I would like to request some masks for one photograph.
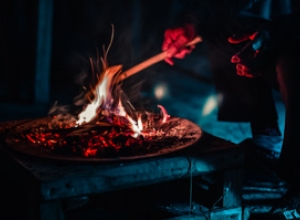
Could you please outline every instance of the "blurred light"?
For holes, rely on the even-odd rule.
[[[169,94],[167,86],[164,84],[159,84],[155,86],[154,90],[154,94],[156,98],[156,99],[160,100],[166,97],[167,95],[168,97],[168,92]]]
[[[217,108],[217,100],[216,96],[212,95],[210,96],[209,96],[204,105],[202,112],[202,116],[206,116],[213,112],[213,110]]]

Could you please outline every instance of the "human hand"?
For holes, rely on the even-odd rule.
[[[185,25],[184,27],[172,28],[167,29],[164,34],[164,40],[162,44],[162,50],[167,52],[164,61],[171,65],[174,65],[173,57],[180,59],[182,59],[188,54],[190,54],[195,47],[195,45],[191,44],[193,45],[186,46],[188,42],[192,40],[196,35],[195,28],[191,25]]]
[[[231,57],[231,62],[236,64],[236,71],[237,75],[244,76],[250,78],[257,77],[262,75],[264,65],[269,59],[268,55],[270,50],[270,37],[269,32],[265,31],[255,32],[251,34],[247,34],[239,36],[233,36],[228,38],[228,41],[233,44],[236,44],[249,41],[244,47],[238,52]]]

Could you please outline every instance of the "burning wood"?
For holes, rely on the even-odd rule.
[[[161,113],[155,113],[147,111],[136,111],[133,106],[129,103],[129,108],[126,109],[121,98],[121,81],[127,77],[154,63],[164,59],[165,57],[165,52],[159,55],[158,58],[151,59],[127,71],[122,73],[122,65],[113,66],[109,66],[107,60],[107,55],[111,46],[114,32],[112,32],[112,38],[107,50],[103,49],[103,57],[98,58],[95,62],[90,58],[92,72],[95,80],[91,85],[89,90],[85,96],[86,104],[81,112],[76,116],[69,113],[65,114],[57,114],[47,118],[34,120],[28,123],[17,126],[13,131],[8,139],[8,143],[16,149],[24,148],[28,150],[28,145],[64,155],[73,155],[87,157],[109,158],[118,156],[139,155],[151,152],[163,152],[162,149],[175,146],[175,149],[179,149],[192,143],[201,136],[201,129],[188,121],[176,118],[171,119],[166,110],[163,106],[157,105]]]

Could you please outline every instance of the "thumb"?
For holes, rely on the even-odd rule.
[[[250,33],[246,34],[234,34],[230,37],[228,38],[228,42],[234,44],[240,43],[250,39],[251,40],[253,40],[258,33],[259,32],[256,32],[249,34]]]

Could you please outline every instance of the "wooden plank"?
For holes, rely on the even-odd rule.
[[[217,171],[222,174],[225,182],[220,185],[221,189],[228,189],[223,198],[223,210],[213,210],[214,214],[216,220],[223,219],[227,219],[221,217],[225,212],[228,213],[228,219],[238,220],[241,214],[233,210],[239,209],[241,202],[241,185],[242,181],[243,151],[241,147],[235,145],[213,136],[206,134],[197,146],[192,146],[179,152],[162,157],[158,157],[128,162],[124,162],[108,164],[88,163],[71,163],[67,162],[63,163],[35,158],[29,157],[12,152],[1,147],[0,156],[7,160],[6,165],[10,164],[18,172],[7,172],[13,179],[18,180],[22,175],[22,184],[27,183],[31,186],[28,197],[32,205],[28,208],[32,217],[40,209],[40,217],[46,218],[49,212],[55,215],[56,219],[63,219],[60,201],[77,196],[94,194],[127,188],[132,188],[172,180],[189,177],[191,173],[195,176],[207,173],[213,174]],[[226,212],[232,210],[235,212]]]
[[[30,170],[31,173],[38,178],[41,184],[41,191],[42,197],[46,200],[58,199],[103,192],[125,188],[129,188],[188,177],[191,171],[195,176],[216,171],[217,170],[229,169],[233,166],[240,166],[242,161],[232,158],[227,160],[232,163],[219,163],[221,156],[213,153],[205,156],[200,155],[192,160],[187,155],[168,158],[164,158],[158,157],[132,162],[113,164],[109,166],[87,164],[83,165],[59,165],[44,163],[35,163],[31,161],[24,163],[22,160],[16,159],[22,166]],[[222,156],[230,158],[232,153],[225,152]],[[194,166],[190,167],[193,160]],[[232,181],[238,181],[237,178]]]
[[[182,178],[187,178],[192,171],[194,176],[212,172],[219,170],[232,169],[242,166],[243,162],[242,157],[238,155],[243,153],[242,149],[236,145],[232,145],[228,142],[216,139],[220,148],[216,149],[212,148],[216,143],[210,140],[215,138],[206,134],[197,146],[193,146],[175,153],[163,156],[129,162],[124,162],[108,164],[90,163],[56,163],[53,161],[30,158],[7,151],[7,157],[14,161],[16,166],[22,167],[26,172],[31,174],[34,179],[40,183],[40,192],[43,199],[48,200],[72,197],[102,192],[119,189],[126,187],[133,187]]]

